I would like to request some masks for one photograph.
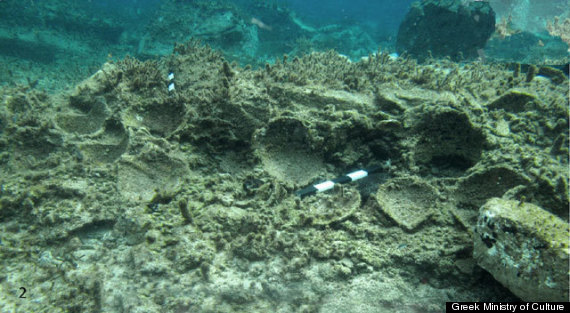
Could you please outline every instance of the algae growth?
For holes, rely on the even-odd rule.
[[[480,207],[490,198],[496,197],[532,203],[568,221],[568,82],[537,75],[528,79],[503,65],[472,63],[462,64],[433,60],[421,65],[406,57],[392,58],[381,51],[355,63],[332,51],[279,60],[260,69],[243,68],[229,62],[206,46],[193,41],[175,47],[174,53],[158,60],[139,61],[133,58],[104,64],[98,72],[69,91],[51,94],[25,87],[1,88],[0,220],[2,269],[0,299],[6,309],[31,312],[350,312],[357,306],[360,312],[441,312],[444,301],[514,301],[518,298],[480,268],[473,257],[473,231]],[[300,200],[293,192],[301,187],[371,165],[385,165],[383,171],[366,179]],[[176,91],[167,91],[169,72],[175,73]],[[25,286],[29,302],[14,296]]]

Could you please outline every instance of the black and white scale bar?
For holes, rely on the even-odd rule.
[[[296,195],[302,198],[320,192],[326,191],[331,189],[337,184],[342,184],[358,180],[366,177],[370,174],[380,171],[383,168],[380,166],[374,166],[369,168],[365,169],[358,170],[336,178],[336,179],[326,181],[306,187],[295,192],[295,196]]]
[[[168,76],[168,90],[169,92],[173,92],[175,89],[174,77],[174,73],[171,71]]]

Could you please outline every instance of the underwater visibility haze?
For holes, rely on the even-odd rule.
[[[570,6],[567,0],[276,1],[124,0],[0,0],[0,308],[0,312],[282,312],[363,313],[444,312],[447,302],[569,302],[569,96]]]

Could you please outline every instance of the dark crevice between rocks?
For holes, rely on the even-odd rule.
[[[458,177],[464,174],[467,170],[475,165],[480,159],[486,140],[480,128],[476,127],[465,113],[453,110],[446,110],[446,111],[429,114],[415,127],[413,131],[419,134],[418,142],[413,148],[417,162],[421,167],[420,172],[424,175],[430,175],[438,177]]]
[[[88,239],[95,239],[102,240],[104,235],[111,232],[115,224],[115,220],[109,220],[103,219],[105,220],[98,220],[90,222],[68,232],[68,238],[72,238],[72,237],[76,236],[83,240]]]
[[[473,162],[459,155],[442,155],[440,156],[435,156],[431,159],[430,163],[431,167],[431,171],[435,176],[439,176],[454,177],[459,176],[475,164]]]

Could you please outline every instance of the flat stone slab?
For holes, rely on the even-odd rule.
[[[568,269],[570,251],[568,245],[570,235],[569,224],[558,217],[535,205],[516,201],[491,198],[480,209],[479,216],[475,230],[473,256],[479,265],[493,275],[496,280],[500,282],[524,301],[569,301],[569,273]]]
[[[435,188],[417,177],[406,177],[404,178],[396,178],[389,181],[381,186],[376,194],[376,198],[381,210],[397,224],[398,226],[407,231],[416,231],[434,212],[439,194]]]

